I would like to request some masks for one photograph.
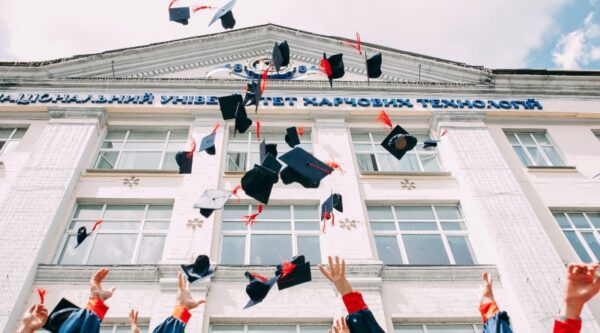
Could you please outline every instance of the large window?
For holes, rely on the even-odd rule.
[[[326,325],[212,325],[210,333],[325,333],[332,327]]]
[[[242,219],[242,215],[247,215],[256,210],[256,206],[248,205],[229,205],[224,208],[222,225],[221,264],[230,265],[271,265],[278,264],[285,260],[289,260],[295,255],[302,254],[313,264],[321,263],[320,241],[319,237],[320,229],[319,213],[318,206],[278,206],[270,205],[264,209],[263,213],[259,215],[257,221],[251,226],[246,226]]]
[[[395,325],[395,333],[477,333],[482,332],[483,326],[479,324],[437,324],[423,325]]]
[[[506,135],[513,148],[524,166],[563,166],[564,162],[556,150],[545,132],[507,132]]]
[[[0,156],[8,153],[14,149],[18,144],[24,135],[27,129],[19,128],[0,128]]]
[[[373,233],[379,257],[385,264],[396,265],[473,265],[475,262],[463,216],[458,206],[447,206],[367,206],[371,229]]]
[[[268,143],[278,144],[277,148],[279,156],[287,152],[291,149],[285,141],[286,129],[275,129],[271,128],[265,129],[261,129],[260,140],[256,139],[256,134],[253,127],[243,134],[237,133],[233,136],[233,129],[229,133],[229,140],[227,152],[226,172],[239,172],[249,170],[256,164],[260,164],[259,159],[259,147],[260,141],[264,140]],[[310,128],[305,128],[304,135],[300,137],[301,144],[297,146],[302,148],[307,151],[311,152],[312,148]]]
[[[108,132],[94,166],[97,169],[136,169],[159,170],[177,170],[178,168],[175,158],[176,153],[184,148],[187,142],[188,134],[188,130],[168,131],[122,131],[114,130]]]
[[[172,212],[172,206],[164,205],[96,205],[80,204],[76,208],[66,233],[64,243],[58,257],[58,264],[68,265],[155,264],[162,258],[163,250]],[[98,220],[104,221],[79,247],[75,249],[77,232],[81,226],[86,226],[89,233],[93,225]]]
[[[557,212],[553,214],[557,222],[582,261],[587,262],[596,262],[600,261],[600,212]]]
[[[352,139],[360,171],[363,172],[438,172],[442,170],[436,149],[432,148],[424,149],[422,143],[430,138],[426,135],[412,135],[417,138],[419,143],[414,149],[410,151],[400,160],[398,160],[380,145],[387,135],[383,133],[368,133],[352,132]]]
[[[129,324],[108,324],[102,323],[102,325],[99,332],[102,333],[129,333],[131,332],[131,328]],[[138,324],[139,328],[140,328],[141,332],[149,332],[149,326],[146,324]]]

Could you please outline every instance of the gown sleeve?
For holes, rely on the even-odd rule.
[[[108,309],[108,308],[101,299],[93,297],[89,299],[86,309],[80,309],[73,312],[61,326],[58,333],[95,333],[99,332],[101,322],[104,318]]]
[[[557,320],[555,322],[554,329],[553,333],[579,333],[581,330],[582,325],[582,321],[580,320],[571,319],[563,318],[565,319]]]
[[[364,301],[361,293],[357,292],[352,292],[343,296],[343,300],[349,314],[346,318],[346,322],[351,333],[385,333],[381,327],[380,327]]]
[[[191,314],[187,308],[179,306],[176,306],[171,316],[170,316],[158,326],[153,330],[153,333],[181,333],[185,332],[185,328],[187,323],[191,317]]]
[[[480,311],[484,325],[483,329],[483,333],[513,333],[512,329],[510,325],[510,319],[507,313],[503,311],[500,311],[495,301],[480,304]]]

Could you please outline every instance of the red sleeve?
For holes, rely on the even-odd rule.
[[[172,314],[173,317],[181,321],[186,325],[191,317],[191,314],[187,308],[180,306],[176,306]]]
[[[368,308],[366,304],[363,299],[362,294],[359,292],[352,292],[347,294],[342,297],[344,303],[349,314],[355,313],[360,311],[365,310]]]
[[[563,320],[556,320],[555,322],[554,329],[553,333],[579,333],[581,330],[582,324],[582,320],[568,319]]]
[[[99,317],[101,321],[103,320],[109,308],[100,298],[96,297],[90,297],[88,301],[87,308],[89,310],[93,312]]]
[[[483,322],[484,323],[490,318],[491,318],[496,315],[499,311],[499,309],[496,302],[494,301],[490,301],[492,302],[481,303],[479,307]]]

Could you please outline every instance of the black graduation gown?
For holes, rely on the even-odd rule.
[[[100,332],[100,324],[109,308],[99,299],[90,299],[86,309],[81,309],[74,311],[60,327],[58,333],[95,333]]]
[[[362,297],[362,294],[358,292],[353,292],[343,296],[343,300],[349,314],[346,318],[346,322],[351,333],[385,333],[383,329],[378,324],[370,310],[369,310]]]
[[[172,315],[170,316],[158,326],[153,330],[153,333],[181,333],[185,332],[185,327],[191,316],[191,313],[186,308],[180,307],[176,307]]]

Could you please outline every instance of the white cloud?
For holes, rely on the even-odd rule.
[[[234,11],[239,28],[270,22],[321,34],[352,37],[357,30],[364,41],[437,57],[490,67],[524,67],[530,51],[541,46],[545,35],[553,28],[552,17],[562,5],[573,0],[426,0],[409,0],[401,1],[377,0],[239,0]],[[168,22],[167,0],[114,0],[92,1],[70,0],[36,1],[32,0],[0,0],[2,7],[0,18],[9,29],[10,43],[2,46],[20,60],[44,60],[134,46],[222,31],[218,23],[210,28],[205,27],[213,13],[201,11],[193,16],[188,27]],[[183,4],[222,4],[226,0],[178,0]]]
[[[561,37],[554,49],[552,56],[555,65],[563,69],[580,69],[582,65],[586,65],[593,61],[600,60],[600,26],[594,22],[594,14],[590,13],[585,19],[582,27],[567,34]]]

